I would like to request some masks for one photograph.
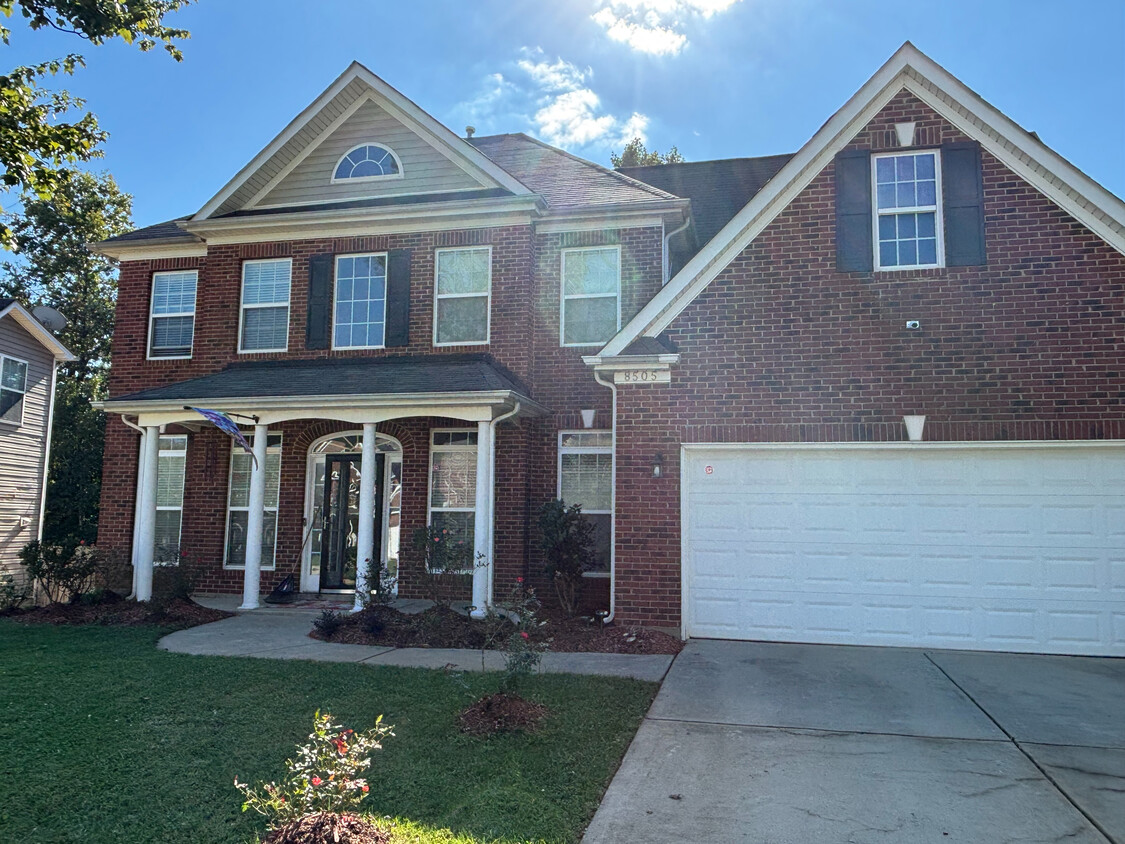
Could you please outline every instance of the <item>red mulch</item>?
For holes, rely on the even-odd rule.
[[[264,844],[387,844],[390,840],[389,835],[369,822],[356,816],[325,813],[313,814],[288,823],[269,834],[264,840]]]
[[[528,701],[518,696],[501,692],[485,696],[459,714],[458,719],[462,732],[479,736],[486,736],[501,732],[511,732],[515,731],[534,732],[542,721],[548,714],[548,710],[542,705]]]
[[[455,648],[480,649],[486,645],[487,633],[485,626],[443,606],[434,606],[419,614],[406,614],[389,607],[371,607],[359,613],[341,616],[338,628],[329,636],[315,629],[309,634],[312,638],[339,643],[407,647]],[[588,652],[634,654],[678,654],[684,645],[679,639],[662,632],[613,624],[604,625],[599,620],[579,617],[570,619],[555,611],[545,609],[540,616],[545,623],[535,635],[550,642],[549,649],[558,652]],[[492,644],[497,648],[506,636],[502,633]]]
[[[53,604],[45,606],[11,611],[7,616],[20,623],[37,623],[59,625],[92,625],[125,626],[157,625],[170,628],[181,629],[197,626],[230,617],[233,613],[204,607],[189,600],[180,598],[174,599],[163,606],[130,601],[112,593],[108,593],[99,603]]]

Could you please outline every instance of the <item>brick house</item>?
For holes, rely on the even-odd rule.
[[[210,564],[205,589],[242,592],[246,607],[287,574],[309,591],[364,588],[366,558],[398,565],[400,595],[420,594],[419,567],[407,537],[427,523],[462,533],[486,563],[472,573],[472,603],[483,607],[523,575],[538,576],[534,512],[551,497],[580,502],[598,530],[602,568],[587,577],[587,599],[624,623],[673,628],[686,636],[1125,655],[1125,432],[1120,337],[1125,318],[1125,206],[907,43],[797,154],[608,171],[519,134],[461,139],[365,69],[355,64],[196,214],[95,245],[122,262],[99,542],[133,549],[141,598],[150,587],[152,565],[178,548]],[[257,463],[187,406],[222,410],[247,426]]]

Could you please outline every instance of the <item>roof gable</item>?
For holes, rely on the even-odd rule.
[[[754,196],[600,352],[599,359],[620,354],[639,336],[656,337],[721,271],[775,219],[891,99],[905,89],[962,132],[1120,252],[1125,253],[1125,203],[1043,144],[1034,134],[1025,131],[908,42],[777,172],[764,189]]]
[[[317,149],[362,110],[372,104],[383,118],[385,128],[397,126],[400,139],[408,134],[432,150],[433,159],[460,172],[461,181],[471,189],[503,189],[515,195],[531,195],[531,190],[359,63],[354,63],[319,97],[303,111],[193,217],[196,221],[247,209],[262,201],[314,154]],[[359,198],[356,194],[349,193],[342,197],[329,197],[328,201]],[[372,182],[354,186],[371,189]],[[379,195],[368,190],[363,196]]]
[[[74,360],[73,354],[25,308],[14,299],[6,298],[0,298],[0,320],[11,319],[19,325],[53,355],[56,361],[69,361]]]

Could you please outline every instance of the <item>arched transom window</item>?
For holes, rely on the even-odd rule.
[[[376,144],[365,144],[353,148],[341,158],[335,169],[333,177],[333,182],[351,179],[368,179],[401,176],[401,165],[393,151],[386,147]]]

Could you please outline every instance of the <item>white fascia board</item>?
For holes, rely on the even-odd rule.
[[[143,241],[116,243],[97,243],[87,244],[88,251],[120,261],[133,261],[205,257],[207,253],[207,245],[203,241],[188,243],[181,241],[168,242],[162,246],[161,241]]]
[[[74,355],[48,330],[28,311],[19,302],[13,302],[0,311],[0,319],[11,317],[36,339],[40,344],[51,352],[55,360],[68,362],[76,359]]]
[[[1125,239],[1088,209],[1050,183],[1033,164],[1043,167],[1088,199],[1120,225],[1125,227],[1125,204],[1030,135],[915,48],[908,41],[851,97],[770,181],[678,274],[602,349],[602,356],[615,356],[640,336],[657,336],[816,177],[838,152],[904,87],[970,137],[980,140],[981,146],[1124,254]],[[926,80],[1016,148],[1026,159],[1014,154],[995,138],[982,135],[981,126],[967,120],[918,80]]]
[[[633,369],[641,367],[667,368],[680,364],[680,354],[670,354],[610,356],[596,355],[582,357],[584,364],[598,371],[613,371]]]
[[[259,153],[192,217],[192,221],[206,220],[228,199],[262,166],[299,132],[335,97],[354,80],[359,79],[369,86],[383,100],[379,104],[400,120],[417,127],[420,137],[464,169],[466,161],[470,166],[466,171],[478,178],[482,177],[518,195],[528,195],[533,193],[529,188],[466,141],[462,139],[358,62],[354,62],[318,97],[295,118]],[[313,146],[327,135],[322,132]]]
[[[690,200],[678,199],[639,203],[629,203],[601,208],[584,208],[561,210],[547,210],[535,224],[537,233],[555,233],[611,229],[660,227],[667,222],[680,222],[690,214]]]

